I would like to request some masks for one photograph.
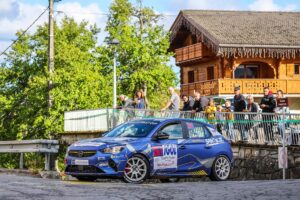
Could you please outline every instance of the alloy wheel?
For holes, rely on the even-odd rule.
[[[222,156],[220,158],[219,156],[215,162],[215,173],[218,178],[218,179],[222,180],[226,180],[229,177],[230,173],[230,165],[229,161],[226,157]]]
[[[127,161],[124,173],[125,178],[130,182],[136,183],[142,181],[147,175],[147,164],[145,160],[139,157],[134,156]]]

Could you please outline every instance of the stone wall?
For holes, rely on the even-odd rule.
[[[278,146],[260,146],[262,145],[233,144],[232,148],[234,155],[235,161],[233,170],[231,175],[231,179],[240,180],[247,180],[262,179],[266,180],[273,179],[282,179],[282,169],[279,169],[278,164]],[[288,168],[286,171],[286,178],[300,178],[300,147],[288,147]]]

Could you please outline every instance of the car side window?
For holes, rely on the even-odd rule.
[[[189,138],[207,138],[211,135],[209,133],[202,124],[198,123],[190,122],[186,122],[186,124],[188,132]]]
[[[164,127],[159,131],[161,131],[168,134],[169,135],[169,139],[178,139],[183,138],[183,132],[181,123],[178,123],[174,124],[169,124]]]

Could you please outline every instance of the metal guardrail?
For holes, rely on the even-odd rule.
[[[20,169],[23,169],[24,163],[24,153],[32,152],[41,153],[45,153],[45,170],[50,170],[50,154],[53,153],[58,153],[59,147],[59,145],[58,140],[49,140],[40,139],[36,140],[30,140],[10,141],[0,141],[0,153],[20,153]]]
[[[153,118],[188,118],[212,124],[227,138],[235,142],[246,142],[252,144],[258,144],[279,145],[283,142],[282,140],[284,131],[286,138],[286,144],[291,145],[300,145],[300,114],[286,114],[264,113],[256,113],[244,112],[240,113],[226,112],[216,112],[209,116],[202,112],[198,113],[175,111],[143,110],[137,109],[99,109],[98,111],[102,115],[92,115],[96,110],[88,110],[84,111],[84,116],[78,115],[78,111],[74,111],[68,112],[68,118],[65,119],[65,132],[100,131],[104,131],[109,130],[118,125],[125,122],[136,119]],[[96,124],[88,126],[92,122]]]

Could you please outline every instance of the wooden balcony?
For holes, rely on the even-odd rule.
[[[294,95],[296,94],[300,95],[300,80],[270,79],[217,79],[219,80],[214,80],[201,82],[197,82],[189,84],[181,84],[181,95],[185,94],[188,95],[193,96],[194,90],[199,92],[207,96],[233,94],[235,86],[240,86],[242,94],[251,94],[255,95],[257,94],[261,95],[264,87],[268,86],[274,92],[280,89],[286,94],[290,94]]]
[[[181,48],[175,50],[176,59],[176,63],[180,63],[184,62],[189,61],[200,59],[209,55],[207,48],[201,43],[197,43],[197,44],[192,45]]]

